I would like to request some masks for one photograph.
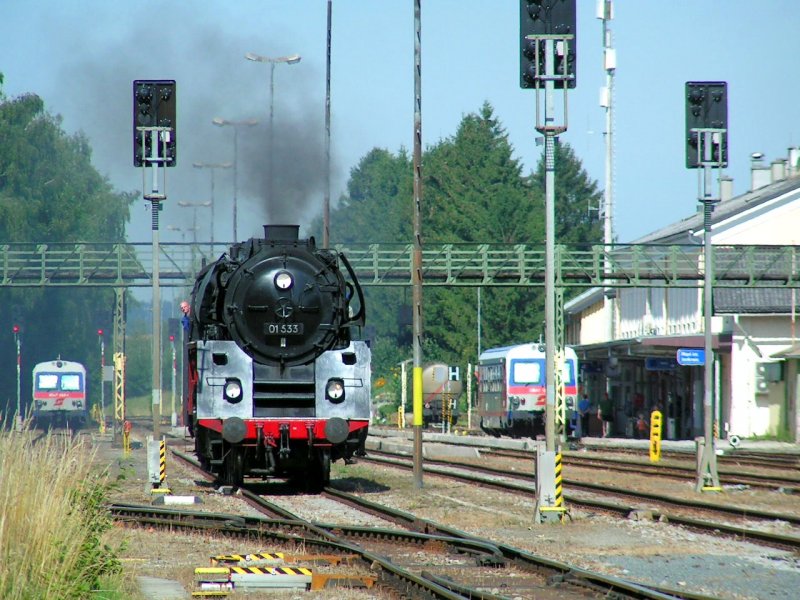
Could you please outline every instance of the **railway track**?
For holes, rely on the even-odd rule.
[[[718,456],[718,473],[721,483],[727,485],[743,485],[762,488],[779,488],[788,493],[800,493],[800,455],[782,454],[738,450],[731,454]],[[647,448],[635,449],[611,447],[600,449],[584,447],[583,451],[562,450],[563,465],[590,466],[601,466],[605,469],[624,471],[690,480],[696,479],[696,467],[694,454],[672,450],[662,450],[662,463],[651,463],[640,460],[627,460],[634,453],[640,457],[648,453]],[[494,447],[491,443],[494,438],[486,438],[486,444],[479,443],[482,436],[467,436],[468,441],[460,436],[449,436],[447,444],[479,449],[482,456],[516,458],[533,461],[536,454],[531,450],[518,450]],[[742,471],[742,467],[751,467],[761,472]]]
[[[792,454],[780,454],[737,450],[733,453],[725,454],[717,456],[718,472],[732,474],[737,469],[744,466],[762,469],[796,470],[800,468],[800,456]],[[648,454],[647,448],[626,448],[609,446],[601,449],[592,447],[582,447],[589,453],[601,452],[605,455],[617,455],[625,457],[634,454],[640,456]],[[488,444],[484,446],[477,444],[472,443],[464,445],[480,448],[482,452],[490,452],[499,456],[520,457],[533,457],[533,450],[515,450],[495,448]],[[661,449],[661,459],[678,462],[693,463],[695,456],[695,452]],[[576,451],[564,451],[565,456],[575,455]],[[462,445],[456,440],[450,443],[456,445]]]
[[[687,464],[656,464],[617,458],[604,457],[581,454],[573,452],[562,453],[564,464],[571,466],[586,467],[602,467],[603,469],[647,475],[654,475],[658,477],[668,477],[685,481],[696,481],[696,466]],[[727,466],[718,468],[718,474],[722,485],[742,485],[746,486],[773,489],[781,489],[789,493],[800,493],[800,478],[772,473],[743,472]]]
[[[620,598],[704,598],[699,595],[638,585],[605,575],[577,569],[569,565],[546,559],[519,549],[482,539],[452,528],[374,503],[331,487],[324,489],[323,498],[367,513],[395,526],[350,526],[339,523],[323,523],[301,517],[296,509],[296,498],[291,509],[263,497],[256,483],[239,490],[246,501],[271,517],[267,519],[241,520],[242,525],[255,527],[259,532],[268,527],[311,547],[357,554],[363,563],[377,569],[379,585],[389,587],[404,597],[439,598],[586,598],[602,596]],[[173,450],[174,455],[199,467],[191,457]]]
[[[692,500],[620,488],[565,478],[563,484],[570,493],[564,493],[564,499],[568,504],[594,510],[600,510],[627,517],[633,513],[704,531],[729,535],[736,539],[757,542],[777,548],[796,551],[800,549],[800,536],[794,528],[800,526],[800,517],[790,514],[762,511],[718,504],[704,500]],[[460,462],[426,459],[425,471],[440,476],[516,493],[535,495],[534,473],[515,472],[478,465],[466,465]],[[371,451],[363,460],[408,470],[413,468],[412,461],[406,456],[383,452]],[[754,521],[762,525],[780,522],[789,524],[793,529],[792,535],[764,530],[748,525]],[[713,515],[713,520],[700,515]]]

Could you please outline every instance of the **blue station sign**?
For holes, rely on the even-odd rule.
[[[682,348],[677,350],[677,354],[676,357],[678,364],[686,366],[700,366],[705,365],[705,350],[696,348]]]
[[[678,366],[675,359],[667,357],[647,357],[645,360],[645,369],[648,371],[668,371],[673,370]]]

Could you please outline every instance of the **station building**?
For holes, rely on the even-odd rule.
[[[566,343],[574,347],[581,362],[582,385],[596,404],[607,391],[614,406],[613,436],[633,437],[636,418],[657,408],[664,414],[664,439],[690,439],[703,434],[704,367],[677,358],[691,358],[692,350],[704,348],[703,288],[651,287],[593,288],[565,303]],[[786,287],[716,287],[713,292],[712,346],[714,350],[714,408],[719,437],[777,436],[788,441],[800,442],[800,321],[800,288]],[[731,179],[722,179],[720,200],[712,214],[710,238],[715,248],[740,245],[785,247],[797,245],[800,263],[800,148],[790,148],[787,158],[765,164],[759,155],[752,155],[750,191],[733,198]],[[704,217],[701,206],[697,213],[636,240],[630,244],[703,245]]]

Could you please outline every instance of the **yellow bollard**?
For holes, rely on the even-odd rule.
[[[656,410],[651,413],[650,446],[650,458],[651,462],[659,462],[661,457],[662,420],[662,413]]]

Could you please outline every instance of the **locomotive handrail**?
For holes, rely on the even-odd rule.
[[[152,247],[151,243],[7,243],[0,245],[0,287],[78,286],[101,287],[150,287],[152,283]],[[581,246],[557,245],[555,255],[556,285],[578,287],[702,287],[704,277],[702,245],[617,244],[608,246],[596,244]],[[422,250],[423,282],[424,286],[544,286],[545,248],[540,244],[427,243]],[[800,246],[777,246],[715,245],[714,286],[790,288],[800,287]],[[412,286],[412,244],[408,243],[337,244],[336,249],[347,257],[362,286]],[[160,243],[159,245],[160,285],[167,287],[184,287],[191,284],[202,265],[229,250],[229,243]]]
[[[344,254],[340,254],[340,259],[345,267],[350,276],[352,281],[348,282],[354,289],[358,297],[358,312],[349,318],[348,324],[352,325],[363,326],[365,322],[365,301],[363,291],[358,279],[355,274],[353,269],[348,260]]]

